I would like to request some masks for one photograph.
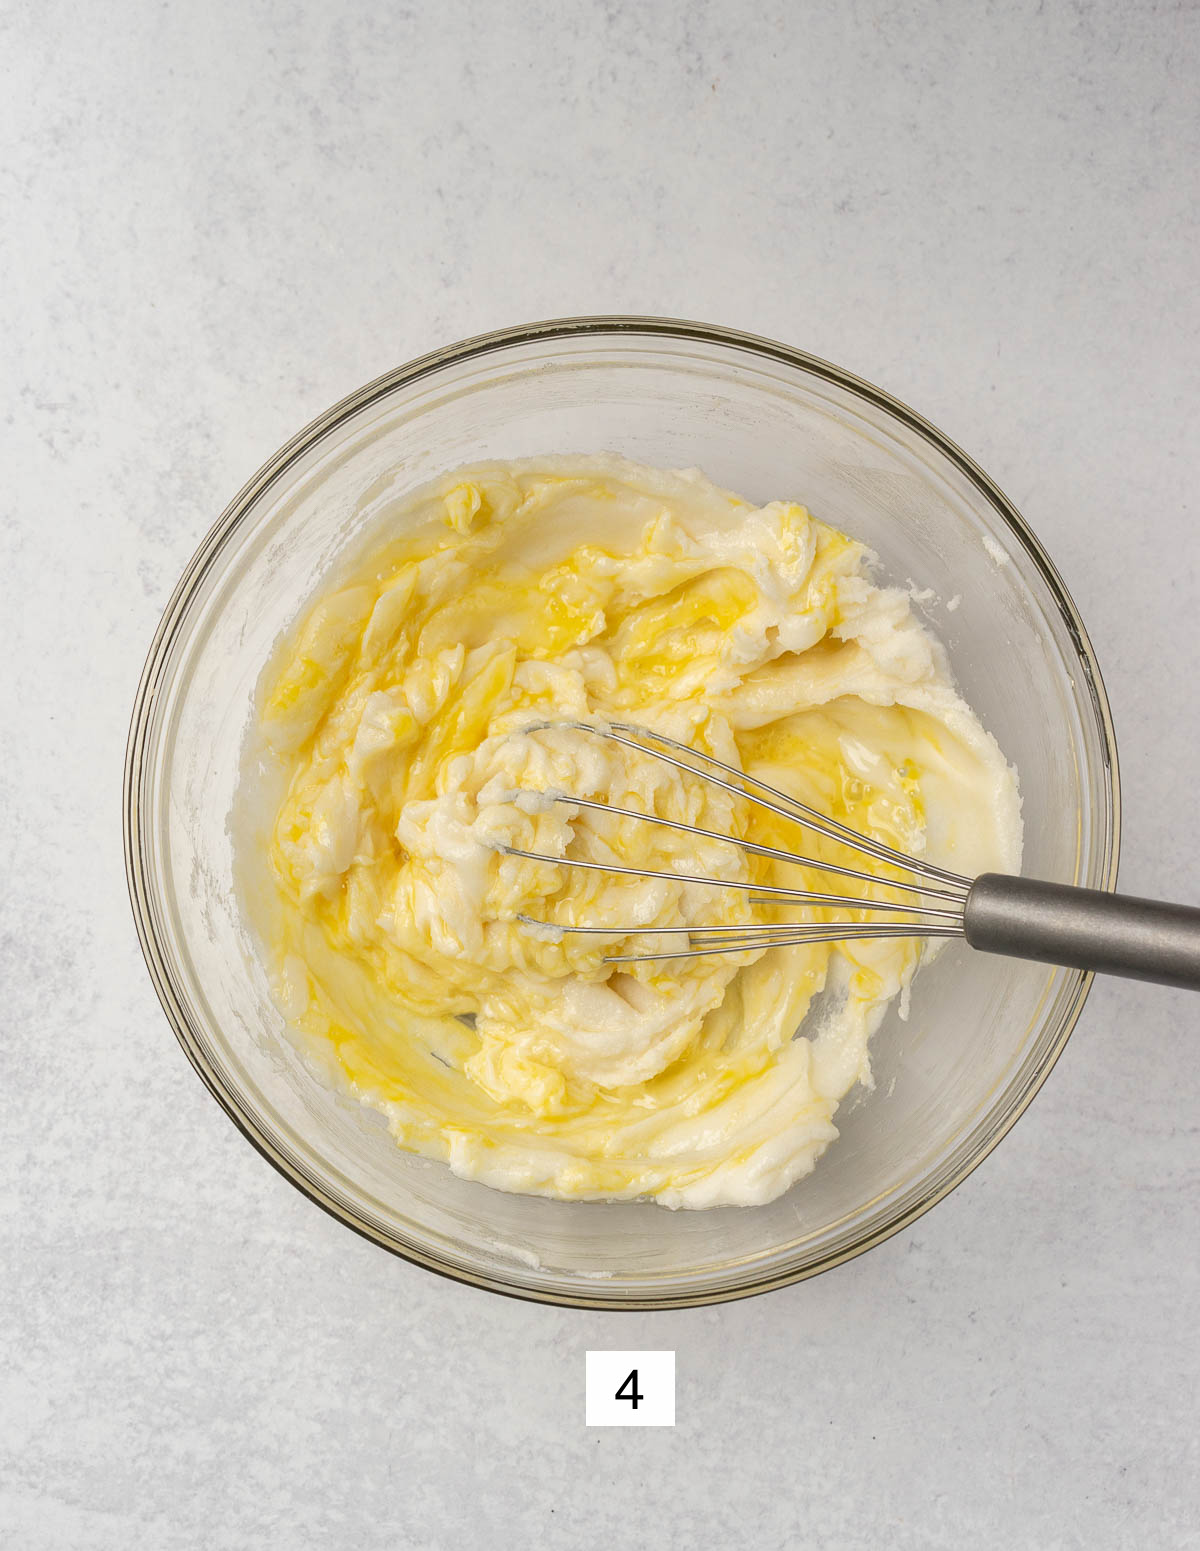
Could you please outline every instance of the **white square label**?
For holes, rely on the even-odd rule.
[[[586,1371],[585,1426],[675,1426],[675,1351],[586,1351]]]

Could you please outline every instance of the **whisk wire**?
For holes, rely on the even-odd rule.
[[[863,909],[929,916],[960,916],[962,911],[914,906],[908,904],[790,889],[780,886],[669,871],[638,868],[620,864],[555,856],[503,845],[497,848],[500,853],[564,867],[634,876],[666,881],[741,890],[755,890],[759,894],[773,896],[784,902],[847,909]]]
[[[931,928],[918,933],[897,928],[876,932],[847,928],[827,931],[821,936],[762,939],[748,938],[715,945],[709,942],[700,947],[677,951],[606,955],[603,962],[609,964],[687,959],[741,952],[764,950],[777,947],[796,946],[882,937],[902,938],[917,935],[924,937],[962,937],[962,932],[952,928]]]
[[[966,893],[971,881],[963,876],[910,856],[830,819],[758,778],[738,770],[706,752],[694,749],[662,734],[623,723],[612,723],[610,731],[583,723],[569,723],[573,726],[606,736],[623,745],[655,756],[683,771],[689,772],[755,804],[834,840],[839,840],[858,851],[924,877],[935,878]],[[634,733],[722,771],[744,784],[740,788],[658,750],[647,748],[625,734]],[[770,800],[756,796],[755,792],[770,793]]]
[[[547,793],[534,794],[541,797],[550,796],[578,807],[602,811],[733,845],[746,852],[767,858],[853,879],[870,884],[883,882],[877,876],[859,870],[798,855],[781,848],[768,846],[654,814],[644,813],[567,793]],[[899,890],[947,899],[960,900],[961,892],[897,880],[886,880],[888,886]],[[695,771],[701,779],[709,779],[704,772]]]

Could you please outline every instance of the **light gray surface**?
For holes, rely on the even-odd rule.
[[[1015,499],[1058,561],[1098,644],[1121,740],[1126,807],[1123,887],[1197,899],[1197,486],[1200,11],[1189,5],[969,5],[531,4],[79,6],[20,0],[0,11],[0,543],[2,547],[3,1101],[0,1542],[29,1551],[56,1548],[606,1546],[1048,1548],[1198,1545],[1198,1003],[1185,993],[1100,984],[1050,1085],[997,1154],[917,1227],[817,1282],[721,1309],[649,1316],[583,1314],[520,1305],[439,1281],[358,1240],[299,1197],[240,1138],[194,1078],[155,1002],[132,931],[120,859],[118,783],[128,714],[143,654],[177,573],[232,492],[291,432],[356,385],[430,347],[496,325],[582,311],[657,311],[744,326],[804,346],[888,387],[960,440]],[[679,1425],[672,1431],[583,1429],[583,1352],[590,1346],[676,1348]]]

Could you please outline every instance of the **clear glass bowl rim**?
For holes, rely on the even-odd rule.
[[[179,1042],[203,1082],[248,1141],[301,1192],[349,1228],[405,1260],[458,1282],[528,1301],[583,1308],[645,1310],[704,1305],[756,1295],[809,1278],[859,1255],[910,1225],[953,1190],[995,1149],[1028,1107],[1060,1057],[1085,1003],[1093,976],[1082,974],[1044,1059],[1009,1098],[1002,1114],[981,1127],[971,1154],[922,1195],[851,1242],[810,1263],[749,1277],[745,1283],[662,1296],[629,1295],[617,1300],[581,1290],[571,1294],[528,1285],[500,1274],[475,1273],[385,1234],[358,1217],[273,1143],[220,1070],[209,1061],[193,1031],[187,1000],[175,978],[170,954],[158,933],[140,836],[147,747],[155,703],[163,690],[173,648],[191,602],[229,538],[273,482],[328,433],[377,400],[453,365],[527,344],[594,336],[635,336],[729,347],[804,370],[887,412],[950,461],[980,492],[1042,575],[1071,637],[1099,725],[1108,780],[1106,810],[1095,817],[1102,828],[1103,888],[1115,888],[1120,839],[1120,785],[1117,747],[1109,702],[1096,656],[1080,614],[1055,566],[1027,522],[989,476],[945,434],[894,396],[819,357],[761,336],[689,320],[630,315],[591,315],[548,320],[492,331],[430,352],[365,384],[312,421],[265,462],[228,505],[195,551],[166,605],[151,644],[136,693],[126,749],[122,797],[125,868],[136,930],[155,991]]]

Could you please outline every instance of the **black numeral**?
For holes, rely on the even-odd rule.
[[[630,1400],[635,1411],[638,1407],[639,1401],[645,1397],[637,1388],[638,1372],[635,1367],[629,1374],[615,1393],[615,1399]]]

